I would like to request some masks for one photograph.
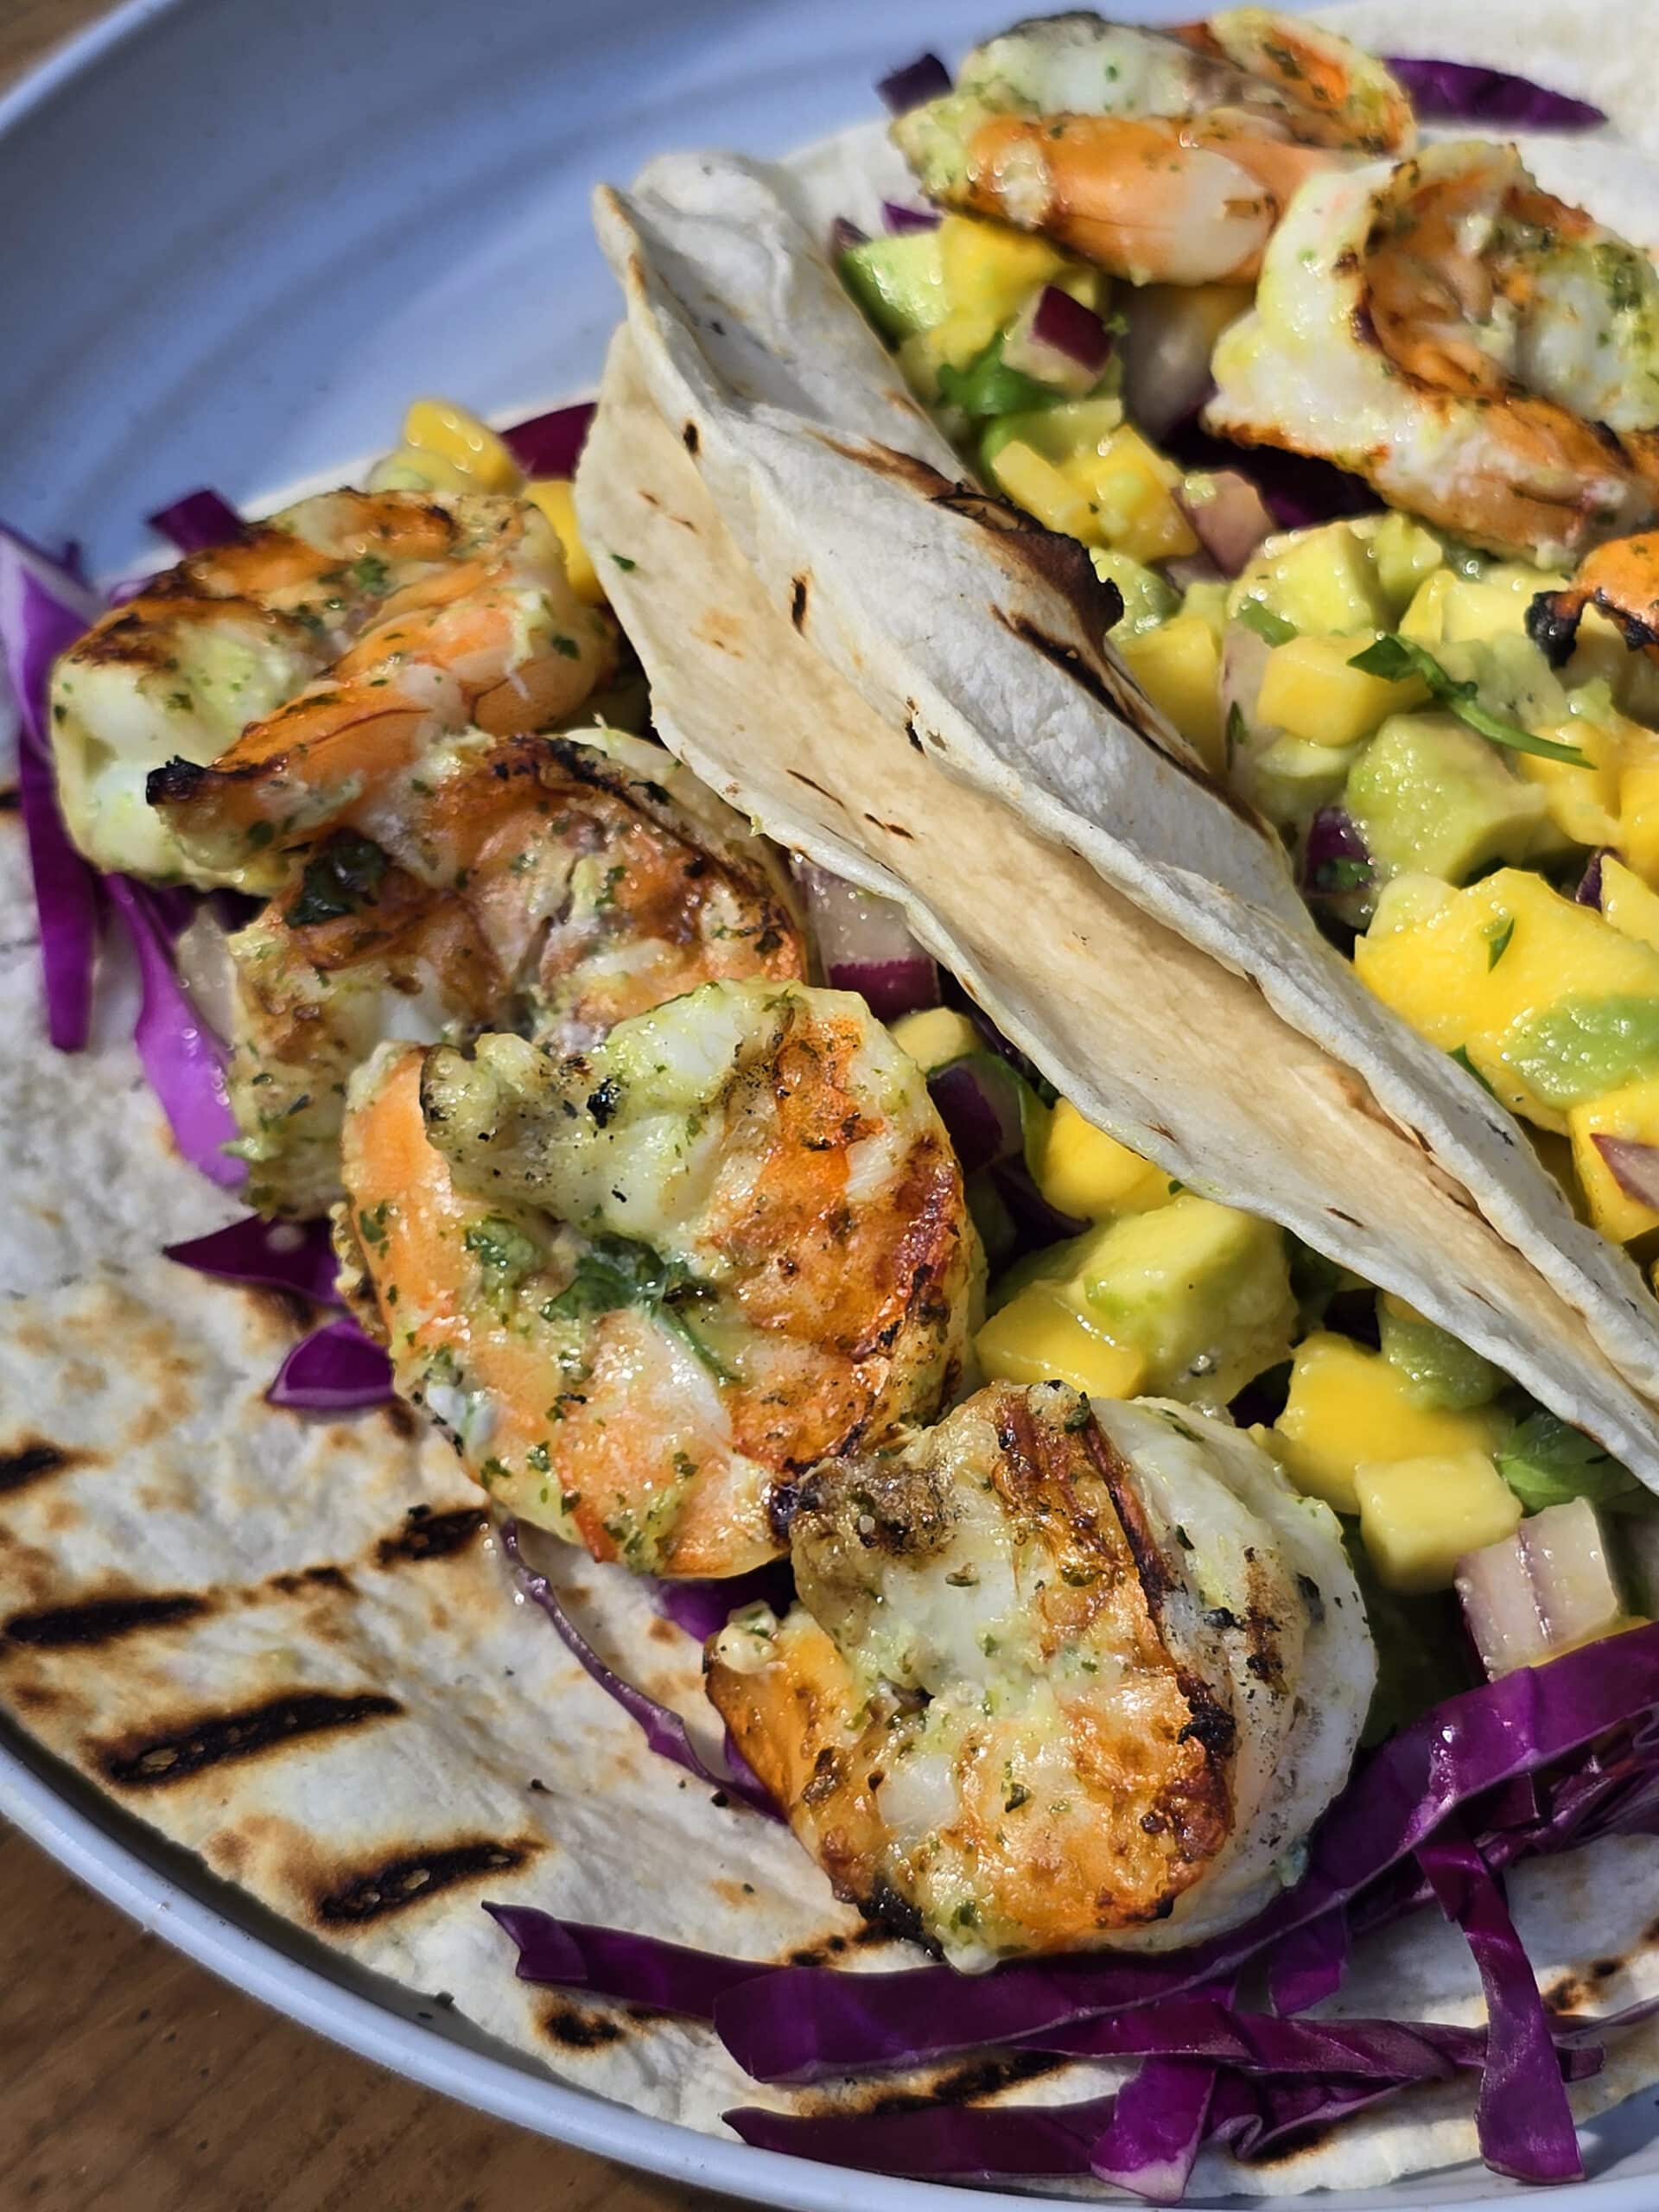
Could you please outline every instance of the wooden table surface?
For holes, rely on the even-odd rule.
[[[218,1980],[88,1892],[24,1839],[0,1824],[0,2212],[721,2212],[709,2195],[644,2178],[469,2111],[327,2044]],[[0,0],[0,87],[51,46],[106,11],[107,0]],[[221,0],[221,4],[269,4],[270,0]]]

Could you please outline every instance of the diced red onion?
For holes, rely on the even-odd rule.
[[[1599,910],[1602,903],[1602,884],[1603,865],[1610,849],[1601,849],[1592,854],[1573,894],[1576,903]]]
[[[1194,584],[1224,582],[1229,580],[1223,569],[1207,552],[1200,551],[1195,554],[1175,556],[1162,563],[1162,573],[1172,587],[1183,594]]]
[[[1160,437],[1166,449],[1185,470],[1237,469],[1257,486],[1280,531],[1298,530],[1382,509],[1383,503],[1365,480],[1319,458],[1270,447],[1247,447],[1215,436],[1189,416]],[[1133,419],[1142,420],[1132,399],[1128,402]]]
[[[868,243],[868,234],[861,226],[846,217],[837,215],[831,223],[829,239],[829,251],[830,260],[838,260],[842,255],[852,248]]]
[[[1277,525],[1256,487],[1236,469],[1206,473],[1205,482],[1213,488],[1208,497],[1196,497],[1190,485],[1178,495],[1179,503],[1205,550],[1224,577],[1236,577]]]
[[[167,894],[119,874],[104,880],[125,925],[139,966],[143,996],[133,1037],[148,1081],[162,1108],[181,1154],[214,1183],[233,1189],[245,1179],[245,1164],[223,1150],[238,1134],[226,1088],[226,1048],[205,1022],[175,971],[170,942],[180,918]]]
[[[952,1063],[930,1077],[929,1089],[965,1175],[1021,1155],[1023,1137],[1020,1080],[1005,1061],[988,1052]]]
[[[830,987],[860,992],[880,1020],[889,1020],[940,1001],[937,964],[916,944],[898,904],[864,892],[812,863],[802,862],[798,868],[823,971]]]
[[[1339,805],[1319,808],[1310,823],[1302,854],[1302,884],[1309,897],[1338,899],[1351,894],[1370,879],[1371,861],[1363,837],[1350,816]]]
[[[1103,372],[1112,351],[1112,340],[1103,321],[1094,312],[1056,285],[1046,285],[1020,312],[1003,340],[1001,357],[1005,365],[1052,388],[1078,397],[1092,390]]]
[[[266,1394],[269,1403],[280,1408],[301,1412],[340,1413],[363,1410],[387,1402],[393,1395],[391,1363],[385,1351],[366,1336],[353,1319],[345,1316],[315,1329],[290,1350]]]
[[[1628,1198],[1652,1210],[1659,1211],[1659,1147],[1626,1137],[1593,1132],[1592,1141],[1621,1192]]]
[[[499,434],[512,456],[529,478],[572,478],[596,409],[594,402],[582,402],[565,406],[531,417]]]
[[[98,601],[66,563],[48,555],[19,534],[0,526],[0,662],[19,715],[18,782],[39,925],[48,1032],[55,1048],[70,1052],[85,1047],[90,1026],[99,911],[98,878],[68,838],[59,805],[48,731],[48,695],[52,664],[81,635],[101,610]]]
[[[939,58],[929,51],[877,81],[875,91],[892,113],[900,115],[937,97],[948,93],[951,88],[951,76]]]
[[[582,1669],[639,1725],[651,1750],[768,1818],[779,1818],[776,1808],[750,1777],[722,1776],[707,1764],[696,1749],[682,1717],[609,1668],[573,1622],[551,1580],[532,1569],[524,1557],[516,1522],[509,1519],[500,1526],[500,1540],[523,1594],[544,1613]]]
[[[147,518],[149,527],[168,539],[183,556],[233,543],[244,535],[245,525],[238,511],[214,489],[203,487],[187,493]]]
[[[1523,77],[1484,66],[1415,57],[1388,57],[1387,67],[1408,92],[1419,119],[1571,130],[1591,129],[1605,124],[1609,118],[1600,109],[1586,101],[1545,88]]]
[[[1206,304],[1192,289],[1171,286],[1138,293],[1132,300],[1122,345],[1124,404],[1130,419],[1153,440],[1160,440],[1177,425],[1192,419],[1214,390],[1211,365],[1216,330]]]
[[[888,234],[901,235],[929,232],[938,228],[942,219],[936,209],[918,209],[885,200],[881,204],[884,226]]]
[[[163,1248],[165,1255],[185,1267],[221,1280],[295,1291],[320,1305],[338,1306],[342,1303],[336,1285],[337,1266],[326,1221],[296,1223],[249,1216],[200,1237]]]

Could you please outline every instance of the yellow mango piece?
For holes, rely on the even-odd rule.
[[[1513,765],[1521,773],[1544,789],[1546,804],[1553,821],[1572,842],[1591,847],[1605,846],[1618,841],[1622,760],[1617,734],[1585,717],[1573,716],[1559,726],[1541,729],[1535,734],[1576,748],[1586,755],[1591,765],[1587,767],[1526,753],[1513,753]]]
[[[497,494],[518,490],[523,474],[501,437],[471,410],[441,400],[423,397],[410,404],[404,419],[403,435],[406,446],[439,454],[474,481],[478,488]]]
[[[1372,1463],[1494,1449],[1510,1424],[1487,1407],[1462,1411],[1426,1408],[1415,1400],[1408,1376],[1381,1355],[1335,1333],[1321,1332],[1308,1336],[1294,1352],[1288,1397],[1274,1428],[1275,1446],[1291,1479],[1304,1493],[1321,1497],[1340,1513],[1358,1512],[1357,1470]]]
[[[387,491],[474,493],[480,488],[476,480],[438,451],[402,444],[375,463],[366,480],[366,488],[372,492]]]
[[[893,1039],[925,1071],[935,1071],[965,1056],[986,1049],[984,1038],[969,1017],[956,1009],[936,1006],[901,1016],[888,1026]]]
[[[1170,1177],[1163,1171],[1088,1122],[1069,1101],[1058,1099],[1043,1129],[1030,1165],[1043,1198],[1058,1211],[1085,1220],[1098,1221],[1127,1213],[1140,1213],[1166,1204],[1172,1194]]]
[[[1659,1226],[1659,1212],[1629,1195],[1619,1185],[1594,1140],[1598,1136],[1624,1138],[1659,1147],[1659,1078],[1649,1077],[1569,1109],[1567,1117],[1576,1174],[1594,1226],[1613,1242],[1626,1243]]]
[[[1147,1363],[1145,1353],[1116,1343],[1092,1326],[1055,1284],[1038,1281],[1021,1292],[985,1323],[975,1341],[979,1362],[988,1379],[1027,1384],[1058,1379],[1088,1394],[1111,1398],[1133,1397],[1143,1386]]]
[[[541,510],[562,542],[567,574],[576,595],[587,604],[604,604],[605,594],[593,562],[581,536],[575,509],[573,484],[566,479],[537,479],[526,485],[525,496]]]
[[[1058,276],[1068,266],[1065,257],[1040,238],[977,218],[955,213],[944,216],[939,234],[944,289],[957,312],[982,316],[998,327],[1013,317],[1034,291]]]
[[[1480,581],[1452,575],[1442,599],[1440,642],[1450,645],[1525,634],[1525,613],[1538,591],[1561,588],[1566,578],[1526,569],[1517,564],[1505,564],[1493,569]]]
[[[1347,747],[1372,734],[1391,714],[1407,712],[1427,702],[1428,690],[1419,677],[1394,682],[1363,672],[1351,664],[1375,639],[1363,636],[1327,637],[1303,636],[1286,641],[1270,650],[1258,694],[1255,719],[1310,742],[1334,747]]]
[[[1604,855],[1601,868],[1601,912],[1606,922],[1624,934],[1659,950],[1659,895],[1611,854]]]
[[[1500,1475],[1491,1456],[1476,1448],[1363,1465],[1356,1472],[1362,1539],[1384,1586],[1404,1593],[1420,1593],[1452,1587],[1458,1560],[1512,1535],[1522,1518],[1522,1503]]]
[[[1146,563],[1189,555],[1198,550],[1198,539],[1174,497],[1182,481],[1181,473],[1132,426],[1126,424],[1111,435],[1103,453],[1080,454],[1069,467],[1074,480],[1084,487],[1096,510],[1096,542],[1105,543]]]
[[[1399,623],[1399,635],[1431,649],[1442,643],[1446,599],[1458,580],[1453,570],[1442,567],[1432,572],[1418,587]]]
[[[1201,612],[1183,612],[1166,622],[1122,640],[1118,649],[1127,665],[1151,699],[1217,775],[1225,772],[1225,748],[1220,703],[1220,645],[1216,632]]]
[[[1628,865],[1646,881],[1659,886],[1659,741],[1648,736],[1645,743],[1626,747],[1619,782],[1618,798],[1619,831],[1616,842]]]
[[[1102,537],[1097,518],[1087,493],[1074,480],[1024,442],[1014,440],[1000,448],[990,465],[1000,487],[1008,497],[1048,528],[1089,543],[1101,543]]]

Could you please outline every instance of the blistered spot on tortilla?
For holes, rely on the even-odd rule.
[[[738,658],[743,658],[741,626],[734,617],[718,610],[710,610],[694,626],[693,635],[716,650]]]
[[[791,581],[791,620],[792,626],[798,632],[803,632],[808,607],[809,579],[805,574],[795,575]]]
[[[791,779],[807,786],[828,802],[845,810],[844,803],[836,795],[804,772],[791,768],[788,772]]]
[[[623,2040],[626,2031],[621,2019],[610,2012],[579,2006],[566,1998],[556,2000],[541,2016],[538,2023],[543,2033],[562,2049],[571,2051],[588,2051],[601,2049]]]
[[[682,442],[688,454],[695,459],[700,450],[700,436],[696,423],[687,421],[682,429]]]
[[[440,1512],[422,1503],[410,1509],[402,1529],[394,1535],[380,1539],[374,1549],[375,1563],[387,1568],[402,1560],[423,1560],[448,1557],[468,1548],[482,1535],[487,1525],[487,1510],[477,1504]]]
[[[422,1848],[349,1873],[314,1897],[315,1919],[325,1925],[361,1924],[421,1904],[461,1884],[521,1867],[545,1847],[540,1839],[525,1835],[506,1843],[484,1837]]]
[[[308,1738],[359,1726],[368,1721],[400,1716],[404,1709],[396,1700],[378,1691],[332,1692],[303,1688],[224,1713],[209,1713],[89,1748],[99,1770],[111,1785],[134,1789],[180,1783],[210,1768],[275,1752]]]
[[[669,1646],[680,1647],[684,1642],[684,1633],[668,1619],[659,1615],[652,1618],[645,1632],[649,1641]]]
[[[421,1426],[412,1409],[399,1398],[387,1398],[378,1409],[381,1418],[397,1439],[405,1442],[413,1440],[420,1433]]]
[[[320,1588],[344,1592],[352,1589],[350,1578],[344,1569],[334,1564],[321,1563],[305,1568],[282,1572],[270,1577],[264,1587],[284,1595],[298,1595]]]
[[[914,833],[901,824],[887,821],[872,813],[866,812],[863,818],[868,823],[890,835],[906,841],[913,841]]]
[[[0,1496],[13,1494],[49,1477],[82,1466],[99,1464],[99,1455],[59,1446],[40,1439],[29,1439],[0,1452]]]
[[[0,1624],[0,1642],[43,1648],[93,1647],[114,1642],[143,1630],[171,1627],[213,1610],[208,1599],[189,1592],[127,1592],[81,1599],[78,1602],[15,1613]]]

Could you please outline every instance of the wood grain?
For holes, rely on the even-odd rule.
[[[715,2198],[641,2177],[467,2110],[340,2050],[221,1983],[87,1891],[22,1837],[0,1825],[0,2212],[720,2212]],[[105,0],[0,0],[0,89],[43,53],[106,11]]]

